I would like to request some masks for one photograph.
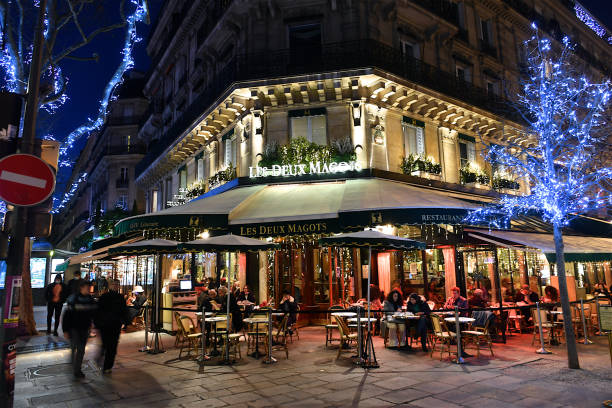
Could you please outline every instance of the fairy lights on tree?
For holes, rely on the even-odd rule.
[[[573,47],[566,37],[561,44],[552,44],[549,39],[540,37],[534,24],[536,34],[525,45],[529,51],[528,62],[528,75],[523,82],[517,106],[525,123],[526,141],[487,146],[487,160],[503,166],[530,187],[527,195],[503,196],[497,205],[480,209],[469,216],[469,222],[488,222],[492,227],[503,228],[509,219],[518,215],[536,212],[553,227],[561,300],[564,317],[570,369],[579,367],[565,276],[564,248],[562,230],[574,216],[580,214],[612,207],[612,163],[610,115],[610,98],[612,94],[612,86],[608,78],[599,83],[590,81],[573,53]]]
[[[146,0],[123,0],[117,2],[119,18],[113,23],[101,24],[90,16],[99,14],[99,5],[94,2],[84,1],[72,1],[48,0],[46,10],[43,59],[41,77],[41,95],[39,108],[54,114],[68,99],[68,86],[69,82],[60,65],[67,60],[98,61],[99,56],[95,53],[88,57],[81,56],[78,52],[104,33],[119,30],[125,30],[121,51],[122,58],[109,81],[105,86],[98,110],[93,118],[88,118],[85,123],[74,130],[61,142],[59,164],[63,167],[70,167],[72,163],[70,156],[74,143],[102,126],[106,118],[109,102],[114,99],[114,92],[121,83],[125,73],[134,66],[133,53],[134,46],[140,39],[137,34],[137,23],[148,20],[148,8]],[[0,40],[0,75],[3,76],[2,89],[12,92],[23,94],[27,93],[27,84],[32,53],[31,33],[35,24],[35,17],[38,13],[39,2],[10,1],[0,3],[0,26],[2,33]],[[60,202],[65,202],[69,194],[69,190]]]

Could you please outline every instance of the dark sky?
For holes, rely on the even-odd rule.
[[[124,30],[116,30],[101,36],[79,53],[83,56],[88,56],[95,52],[100,55],[99,62],[87,62],[67,61],[63,68],[70,78],[69,93],[70,99],[54,116],[41,117],[42,134],[51,134],[58,140],[62,140],[74,129],[83,123],[86,118],[94,116],[97,111],[104,87],[107,83],[120,61],[119,51],[123,40]],[[150,62],[145,49],[149,31],[162,5],[165,0],[148,0],[151,11],[151,25],[139,24],[138,29],[139,36],[143,39],[135,46],[135,69],[144,72],[148,70]],[[607,0],[581,0],[580,3],[609,28],[612,28],[612,8]],[[56,197],[63,195],[65,181],[69,175],[69,171],[64,170],[58,179],[58,187],[56,191]],[[79,151],[86,141],[84,139],[73,148],[73,157],[77,157]],[[113,4],[118,0],[112,0],[105,4]]]

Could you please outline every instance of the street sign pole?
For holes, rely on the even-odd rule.
[[[34,152],[34,145],[39,93],[42,58],[42,48],[44,24],[47,0],[40,0],[38,17],[34,35],[33,53],[29,73],[27,95],[21,143],[21,153],[31,154]],[[10,237],[9,254],[7,265],[6,283],[18,281],[12,277],[26,276],[29,280],[29,274],[22,273],[28,271],[31,245],[30,238],[26,236],[28,216],[28,207],[16,207],[16,221]],[[13,299],[2,299],[3,311],[3,337],[1,342],[2,348],[2,363],[12,366],[16,357],[15,351],[17,328],[14,324],[7,322],[11,318],[7,314],[6,305]],[[2,380],[0,384],[0,398],[5,402],[7,407],[13,407],[14,387],[14,373],[3,369],[0,375]],[[30,284],[28,289],[21,286],[20,308],[32,308],[32,305],[24,305],[24,290],[31,289]],[[10,288],[5,285],[5,298]]]

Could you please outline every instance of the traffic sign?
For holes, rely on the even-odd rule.
[[[44,201],[53,193],[55,186],[55,175],[53,171],[47,163],[41,159],[35,156],[27,154],[13,154],[0,159],[0,198],[10,204],[17,206],[31,206],[36,205]]]

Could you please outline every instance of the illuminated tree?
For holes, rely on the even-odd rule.
[[[556,270],[558,275],[569,363],[569,368],[579,368],[579,364],[566,280],[563,237],[562,230],[576,215],[609,208],[612,202],[612,178],[609,115],[611,84],[607,78],[599,83],[591,82],[573,53],[573,47],[566,37],[558,50],[548,39],[539,37],[535,25],[536,35],[525,44],[528,50],[528,73],[522,82],[522,89],[516,105],[525,123],[523,142],[509,142],[505,145],[487,145],[487,160],[502,167],[530,186],[527,195],[504,195],[496,206],[483,208],[471,214],[468,221],[477,222],[485,220],[498,228],[505,227],[509,218],[519,215],[536,212],[553,227],[556,256]]]
[[[64,63],[68,60],[87,61],[99,61],[97,52],[83,57],[84,48],[88,46],[102,34],[122,29],[125,33],[120,51],[122,58],[105,87],[100,99],[100,107],[93,117],[88,119],[64,139],[60,148],[60,165],[69,167],[72,163],[69,156],[71,147],[81,136],[87,136],[94,130],[102,126],[105,120],[109,101],[113,99],[113,93],[122,80],[124,73],[133,67],[132,51],[135,43],[139,40],[136,30],[136,23],[148,20],[147,0],[122,0],[107,3],[114,5],[105,7],[106,3],[92,0],[46,0],[42,50],[41,80],[38,108],[50,113],[56,113],[67,100],[69,93],[69,81],[63,69]],[[26,95],[33,51],[33,42],[37,18],[41,6],[38,0],[0,0],[0,74],[3,78],[0,87],[4,90]],[[32,301],[31,285],[29,271],[25,270],[22,274],[21,304],[19,317],[27,332],[31,334],[36,333]],[[67,195],[71,197],[76,189],[73,185]],[[65,196],[60,205],[64,205],[67,201]],[[78,179],[82,181],[86,180],[86,175]]]

